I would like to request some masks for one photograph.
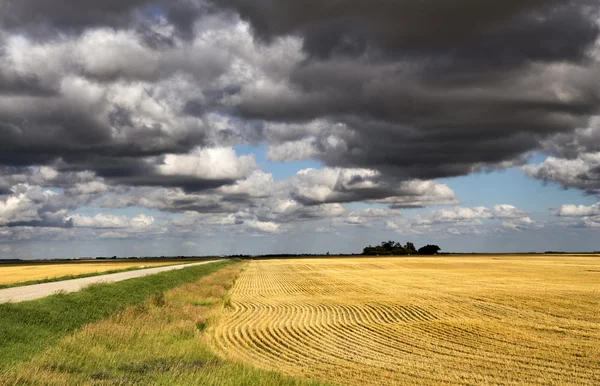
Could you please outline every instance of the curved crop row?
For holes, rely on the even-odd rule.
[[[544,384],[600,385],[600,323],[594,322],[594,297],[600,287],[600,279],[589,280],[586,287],[581,285],[581,278],[572,267],[563,274],[552,271],[561,280],[561,287],[549,283],[542,287],[549,268],[562,269],[560,257],[551,261],[507,259],[506,266],[488,258],[476,257],[467,259],[330,259],[253,261],[236,283],[231,294],[231,307],[226,308],[213,332],[215,347],[228,357],[294,375],[303,375],[351,385],[443,384],[503,384],[507,385]],[[532,281],[528,263],[546,268]],[[549,307],[542,306],[549,295],[552,300]],[[587,261],[579,269],[589,268],[591,262]],[[515,268],[523,269],[521,277]]]

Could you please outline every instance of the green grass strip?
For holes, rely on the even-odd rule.
[[[87,324],[107,318],[112,314],[127,307],[141,303],[149,297],[184,284],[193,282],[234,262],[234,260],[213,263],[185,268],[109,284],[96,284],[74,293],[53,295],[42,299],[17,303],[8,303],[0,304],[0,370],[12,364],[29,359],[35,354],[52,345],[65,336]]]

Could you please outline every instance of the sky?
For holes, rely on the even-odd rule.
[[[117,1],[21,0],[0,3],[0,259],[66,258],[104,256],[153,256],[306,253],[360,253],[364,247],[388,240],[439,245],[444,252],[600,251],[600,3],[589,0],[428,0],[424,1],[304,0],[125,0]]]

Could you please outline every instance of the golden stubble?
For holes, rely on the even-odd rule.
[[[8,284],[66,276],[105,272],[108,271],[129,269],[130,268],[155,267],[178,264],[182,264],[175,261],[147,261],[126,260],[117,262],[107,261],[72,262],[70,263],[40,263],[30,264],[22,263],[10,265],[0,265],[0,284]]]
[[[395,258],[357,258],[253,260],[236,282],[211,334],[213,348],[225,357],[295,376],[305,376],[350,385],[540,385],[600,385],[600,258],[592,256],[474,256],[470,257]]]

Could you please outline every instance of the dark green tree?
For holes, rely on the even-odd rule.
[[[441,249],[439,246],[435,245],[426,245],[425,247],[419,248],[418,253],[422,255],[434,255],[438,253]]]
[[[363,248],[363,255],[379,255],[383,256],[388,255],[404,255],[408,254],[407,250],[398,242],[390,240],[388,241],[383,241],[380,245],[376,246],[370,246]]]
[[[407,254],[416,254],[417,252],[417,251],[413,243],[411,242],[407,242],[404,248],[405,249]]]

